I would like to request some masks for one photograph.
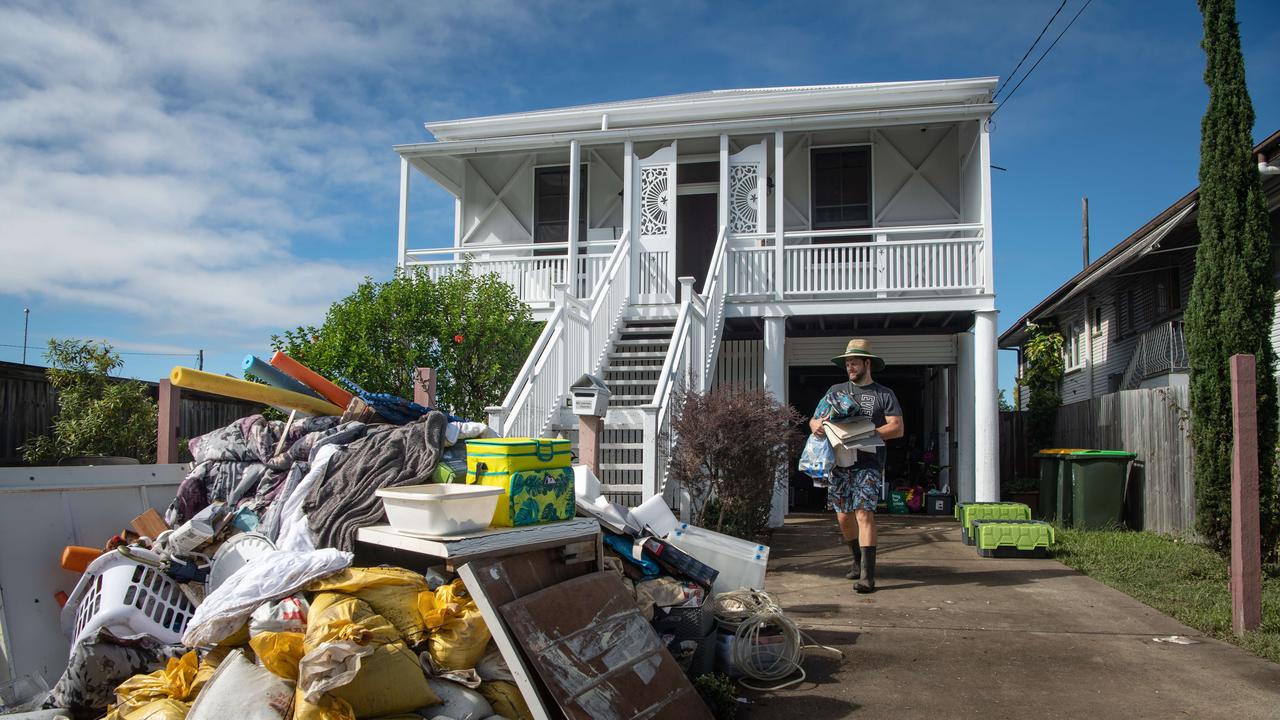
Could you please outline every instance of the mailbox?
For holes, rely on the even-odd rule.
[[[574,414],[602,417],[606,414],[611,392],[603,380],[594,375],[586,374],[571,386],[572,406]]]

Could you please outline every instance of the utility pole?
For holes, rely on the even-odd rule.
[[[1082,197],[1082,228],[1083,250],[1083,268],[1087,268],[1090,263],[1089,238],[1089,218],[1088,197]]]
[[[29,308],[24,308],[24,330],[22,356],[22,362],[25,366],[27,359],[28,332],[29,326],[29,314],[30,312]]]
[[[203,360],[204,358],[203,349],[199,349],[197,356],[197,370],[203,370]]]

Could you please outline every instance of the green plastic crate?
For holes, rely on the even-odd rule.
[[[975,520],[1031,520],[1030,508],[1026,504],[1013,502],[986,502],[982,503],[963,503],[957,507],[957,516],[960,521],[963,543],[970,545],[974,544],[972,524]]]
[[[974,522],[974,531],[978,553],[983,557],[1049,557],[1049,547],[1054,543],[1054,529],[1048,522],[1034,520],[1014,521],[1006,520],[979,520]]]

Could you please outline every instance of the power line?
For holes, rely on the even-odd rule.
[[[1067,0],[1062,0],[1062,2],[1053,15],[1045,25],[1014,68],[999,85],[993,95],[993,99],[998,96],[1001,91],[1016,74],[1019,69],[1064,7],[1065,7]]]
[[[196,352],[176,353],[144,352],[138,351],[114,351],[118,354],[123,355],[154,356],[181,357],[191,357],[196,355]],[[31,349],[39,349],[43,346],[37,346],[10,344],[0,343],[0,347]]]
[[[1087,0],[1072,19],[1044,52],[1022,78],[1006,96],[992,113],[992,116],[1002,108],[1012,97],[1040,63],[1056,45],[1061,38],[1069,29],[1091,3],[1093,0]]]

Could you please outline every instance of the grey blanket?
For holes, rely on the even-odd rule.
[[[313,488],[303,506],[310,527],[317,541],[317,546],[352,552],[358,528],[379,523],[384,517],[382,501],[374,494],[377,489],[431,482],[442,451],[447,417],[438,411],[433,411],[415,421],[402,426],[373,426],[363,438],[355,441],[330,459],[324,479]]]

